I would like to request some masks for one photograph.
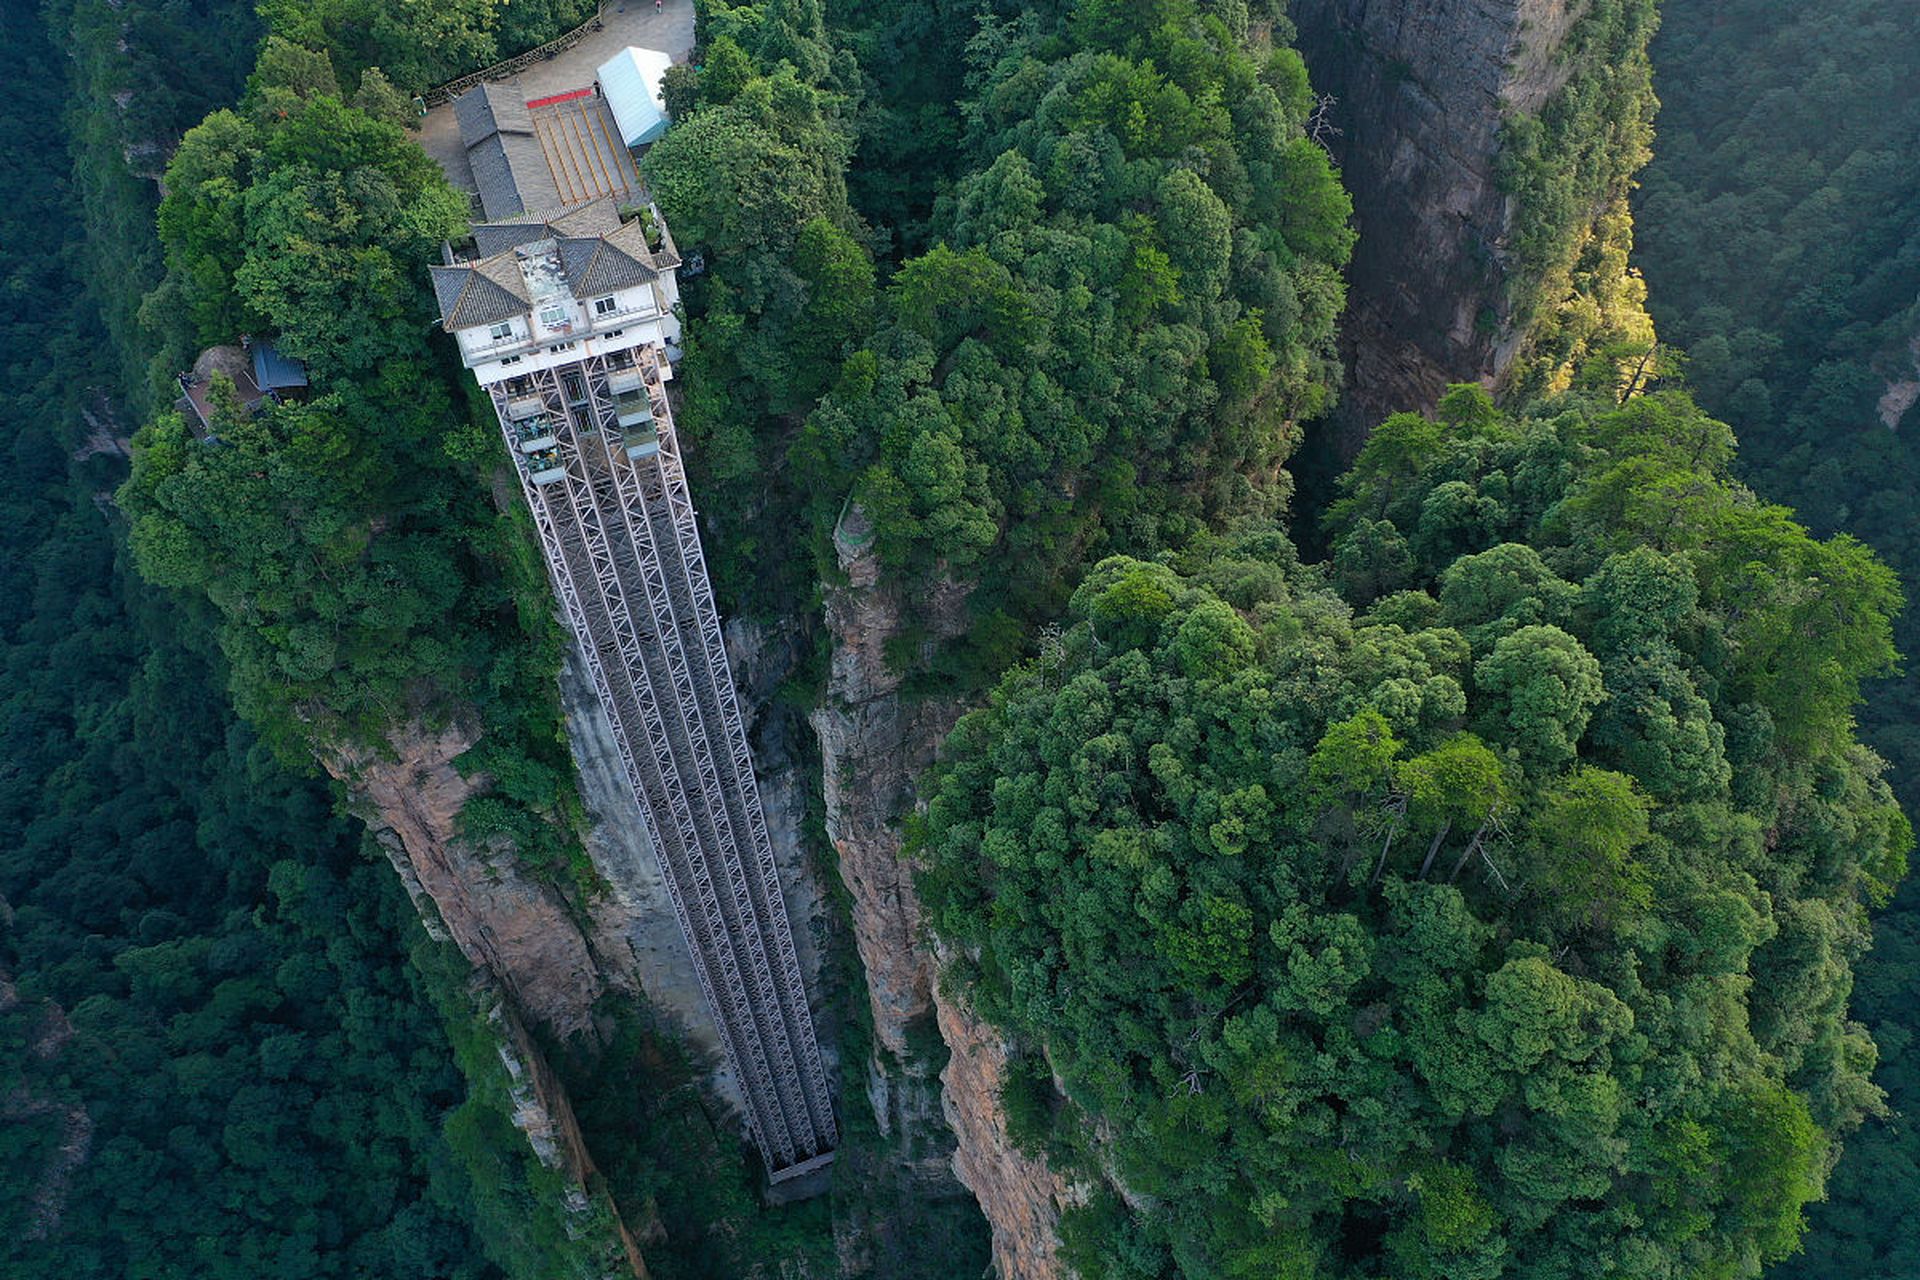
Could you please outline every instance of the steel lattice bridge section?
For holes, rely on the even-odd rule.
[[[585,359],[493,384],[489,389],[534,518],[554,588],[578,639],[597,695],[606,710],[626,779],[635,795],[728,1062],[741,1086],[751,1133],[776,1183],[827,1163],[838,1140],[829,1091],[664,388],[665,356],[648,346]]]

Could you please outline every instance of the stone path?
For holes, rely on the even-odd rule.
[[[592,85],[596,68],[628,45],[668,52],[676,62],[684,62],[691,53],[694,30],[694,0],[665,0],[662,10],[656,13],[652,0],[610,0],[603,17],[603,30],[588,33],[578,44],[501,82],[534,99]],[[416,136],[422,147],[442,168],[454,185],[470,191],[475,189],[451,103],[430,110]]]

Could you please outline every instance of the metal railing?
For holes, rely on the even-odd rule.
[[[601,28],[604,18],[604,3],[597,5],[593,16],[575,28],[546,43],[487,67],[426,90],[419,96],[428,108],[444,104],[469,89],[485,82],[509,78],[537,62],[547,60],[580,42],[589,32]]]

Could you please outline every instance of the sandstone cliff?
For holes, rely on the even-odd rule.
[[[903,688],[905,677],[888,658],[888,648],[912,628],[930,644],[959,635],[966,625],[966,590],[956,586],[938,589],[925,599],[908,599],[897,585],[883,582],[864,515],[854,506],[836,529],[836,550],[846,581],[827,591],[826,618],[834,644],[827,696],[810,717],[821,747],[826,824],[849,893],[855,941],[866,975],[876,1042],[867,1089],[878,1123],[925,1196],[941,1196],[957,1181],[972,1193],[992,1228],[994,1257],[1001,1280],[1048,1280],[1060,1274],[1053,1257],[1060,1184],[1042,1165],[1022,1157],[1007,1139],[999,1098],[1006,1054],[998,1036],[959,1005],[936,994],[934,958],[926,947],[910,869],[902,859],[901,820],[915,804],[917,782],[965,705],[958,700],[918,698]],[[922,1033],[936,1029],[950,1050],[937,1087]]]
[[[474,743],[473,732],[457,725],[432,730],[416,722],[391,735],[391,755],[364,750],[338,750],[322,760],[329,772],[348,785],[353,805],[393,865],[432,938],[453,941],[473,966],[472,988],[506,1074],[513,1120],[542,1164],[562,1175],[569,1189],[564,1207],[572,1231],[583,1236],[605,1230],[595,1224],[611,1222],[611,1235],[597,1245],[617,1273],[646,1279],[647,1271],[629,1231],[605,1195],[589,1192],[596,1172],[565,1092],[525,1027],[530,1021],[556,1037],[595,1036],[592,1005],[610,986],[628,983],[629,971],[602,963],[610,938],[593,939],[553,888],[522,871],[504,851],[492,859],[459,837],[457,823],[462,804],[487,784],[484,776],[463,776],[453,762]]]
[[[942,1076],[946,1115],[958,1141],[953,1164],[958,1177],[974,1194],[993,1229],[993,1260],[999,1280],[1058,1280],[1068,1274],[1056,1256],[1058,1215],[1068,1198],[1068,1185],[1044,1163],[1017,1150],[1008,1137],[1001,1099],[1009,1052],[1004,1039],[960,1000],[937,992],[935,999],[940,1031],[951,1052]]]
[[[1630,174],[1644,144],[1630,136],[1600,141],[1591,155],[1549,157],[1584,171],[1576,182],[1589,206],[1572,212],[1573,226],[1556,230],[1555,265],[1522,260],[1521,202],[1501,182],[1503,123],[1540,113],[1575,76],[1589,69],[1614,78],[1632,106],[1634,66],[1599,67],[1609,59],[1642,60],[1646,34],[1635,15],[1606,14],[1607,39],[1579,39],[1580,27],[1597,5],[1590,0],[1296,0],[1292,10],[1315,89],[1335,100],[1328,117],[1340,132],[1326,136],[1355,204],[1360,237],[1349,272],[1350,300],[1341,340],[1351,373],[1337,421],[1340,453],[1351,455],[1373,423],[1394,410],[1430,407],[1448,382],[1476,380],[1498,387],[1528,340],[1536,285],[1563,296],[1575,287],[1602,292],[1598,309],[1637,311],[1638,296],[1619,296],[1626,273],[1624,250],[1609,252],[1623,229],[1600,226],[1612,204],[1624,200],[1624,183],[1612,180],[1615,160]],[[1590,252],[1604,281],[1571,279],[1572,259]],[[1541,309],[1550,313],[1562,298],[1546,296]]]
[[[585,930],[555,889],[522,871],[508,855],[492,858],[459,838],[457,824],[462,805],[485,785],[484,777],[463,777],[453,762],[475,742],[474,732],[457,724],[435,730],[414,723],[391,735],[392,756],[366,751],[339,751],[324,760],[327,771],[349,784],[355,809],[379,840],[432,933],[451,938],[470,962],[497,978],[522,1017],[559,1038],[593,1031],[591,1008],[608,987],[608,977]]]
[[[852,895],[856,944],[867,978],[878,1046],[897,1058],[908,1057],[907,1027],[931,1012],[932,960],[918,944],[920,911],[908,870],[901,859],[900,820],[913,805],[917,780],[962,709],[958,702],[909,698],[900,692],[905,676],[888,662],[887,647],[909,627],[908,604],[897,585],[880,583],[880,565],[866,542],[869,534],[863,515],[854,507],[835,534],[845,585],[827,590],[826,620],[834,642],[826,697],[810,718],[821,745],[826,824],[846,887]],[[920,625],[936,636],[956,634],[964,619],[964,596],[956,591],[943,610],[918,609]]]

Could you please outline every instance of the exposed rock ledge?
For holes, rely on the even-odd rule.
[[[466,800],[486,785],[485,776],[464,777],[452,763],[476,741],[473,732],[457,724],[436,730],[412,723],[391,736],[392,757],[366,750],[339,750],[322,757],[328,772],[349,785],[352,803],[395,868],[430,936],[455,943],[473,966],[475,994],[491,1027],[514,1107],[512,1118],[541,1163],[564,1174],[570,1189],[564,1208],[583,1230],[592,1230],[594,1167],[567,1095],[524,1026],[532,1020],[557,1037],[595,1034],[592,1005],[609,988],[608,969],[556,890],[524,873],[508,856],[492,861],[458,837],[457,818]],[[624,1275],[646,1280],[648,1271],[624,1222],[604,1195],[600,1196],[617,1238],[607,1242],[602,1276]],[[614,969],[615,986],[627,987],[631,974]]]
[[[391,735],[392,758],[364,750],[337,750],[322,760],[328,771],[351,787],[354,808],[376,835],[430,929],[451,938],[470,962],[496,976],[522,1017],[562,1039],[576,1033],[594,1034],[590,1010],[608,985],[593,947],[556,890],[524,873],[508,856],[492,861],[457,836],[457,819],[466,800],[486,785],[484,776],[463,777],[452,762],[473,745],[477,735],[458,724],[435,730],[414,723]]]
[[[1020,1152],[1009,1139],[1000,1098],[1009,1057],[1005,1040],[960,1000],[936,992],[935,1002],[940,1030],[951,1052],[942,1076],[946,1117],[959,1142],[954,1157],[955,1172],[977,1199],[992,1228],[994,1267],[999,1280],[1061,1280],[1069,1274],[1057,1256],[1059,1210],[1069,1202],[1069,1185],[1043,1161]]]
[[[955,1178],[972,1193],[992,1228],[993,1254],[999,1280],[1052,1280],[1065,1274],[1055,1257],[1057,1215],[1064,1184],[1041,1163],[1024,1156],[1009,1142],[999,1100],[1007,1055],[1002,1040],[966,1008],[935,991],[935,959],[923,943],[920,907],[902,850],[901,820],[916,802],[916,783],[966,704],[957,700],[917,699],[902,693],[903,675],[887,662],[888,645],[914,625],[933,642],[962,634],[967,622],[965,588],[937,588],[924,599],[907,599],[897,586],[883,581],[865,517],[853,506],[836,529],[836,548],[847,582],[827,591],[826,618],[835,643],[826,698],[810,717],[822,750],[826,825],[852,902],[852,923],[869,990],[877,1052],[869,1068],[868,1091],[882,1132],[895,1137],[898,1151],[922,1150],[909,1169],[932,1194]],[[909,1028],[932,1015],[950,1051],[936,1113],[929,1065],[913,1053]]]

